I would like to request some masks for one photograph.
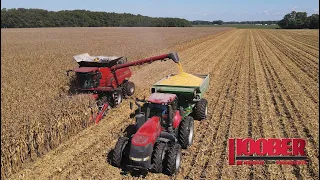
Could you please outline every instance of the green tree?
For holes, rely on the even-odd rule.
[[[39,9],[29,9],[20,8],[16,9],[1,9],[1,28],[17,28],[22,27],[26,28],[41,27],[98,27],[121,26],[134,27],[139,26],[152,27],[169,27],[167,26],[175,27],[186,27],[191,26],[191,22],[184,19],[176,18],[155,18],[139,15],[141,14],[135,15],[127,13],[120,14],[112,12],[93,12],[84,10],[62,11],[55,12]]]
[[[278,22],[278,24],[281,28],[288,29],[300,29],[305,28],[318,29],[319,27],[319,16],[318,14],[314,14],[308,17],[306,12],[297,12],[293,11],[290,13],[285,15],[283,19]]]
[[[319,29],[319,15],[317,14],[312,14],[312,15],[308,17],[309,23],[309,28],[312,29]]]

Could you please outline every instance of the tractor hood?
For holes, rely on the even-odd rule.
[[[132,144],[136,146],[145,146],[151,143],[154,144],[161,131],[160,118],[156,116],[152,116],[154,117],[149,118],[139,129],[135,134],[132,139]]]

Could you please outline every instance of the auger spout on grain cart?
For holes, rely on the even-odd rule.
[[[129,81],[129,78],[133,75],[129,67],[132,66],[142,65],[147,63],[151,64],[150,63],[161,60],[166,61],[167,58],[172,60],[176,63],[180,62],[179,61],[178,53],[174,52],[172,53],[159,55],[143,59],[127,62],[127,58],[123,57],[109,56],[91,56],[87,53],[74,56],[74,59],[78,62],[79,67],[73,70],[67,70],[67,76],[71,71],[75,72],[76,78],[76,90],[81,93],[91,93],[93,98],[97,101],[97,104],[99,108],[99,112],[95,115],[93,115],[93,119],[97,124],[111,107],[115,107],[121,103],[123,96],[127,97],[133,95],[135,91],[135,86],[133,82]]]

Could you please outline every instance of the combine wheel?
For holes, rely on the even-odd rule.
[[[152,160],[152,165],[151,172],[157,173],[161,173],[163,169],[163,161],[165,157],[165,152],[167,148],[167,144],[163,143],[156,143],[154,149],[152,156],[151,162]]]
[[[176,143],[176,144],[168,149],[167,153],[166,154],[164,166],[165,165],[164,171],[165,169],[165,174],[172,176],[173,175],[177,173],[179,169],[181,160],[181,148],[180,144]]]
[[[135,85],[134,83],[130,81],[127,81],[123,83],[123,92],[125,96],[132,96],[134,94],[135,90]]]
[[[123,98],[123,96],[121,92],[122,91],[118,91],[114,93],[113,96],[113,106],[115,107],[121,103]]]
[[[195,111],[196,119],[199,120],[203,120],[207,118],[208,106],[207,108],[208,103],[207,100],[202,98],[203,99],[200,99],[197,103],[195,107]]]
[[[187,116],[186,118],[182,120],[179,126],[179,130],[178,134],[179,142],[183,149],[187,149],[187,147],[191,145],[193,141],[194,127],[194,120],[191,116]]]
[[[128,141],[129,143],[129,138],[125,137],[120,137],[114,149],[114,151],[112,155],[112,164],[115,166],[120,168],[124,163],[125,161],[125,157],[127,156],[128,152],[127,152],[129,148],[128,148],[129,146]]]

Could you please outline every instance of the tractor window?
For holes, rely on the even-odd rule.
[[[156,104],[149,104],[150,112],[149,118],[150,117],[155,116],[164,117],[162,116],[167,115],[167,107],[166,105]]]
[[[162,127],[166,129],[168,126],[167,117],[168,119],[168,110],[167,105],[155,104],[149,104],[150,111],[149,118],[153,116],[157,116],[160,117],[160,123]]]

